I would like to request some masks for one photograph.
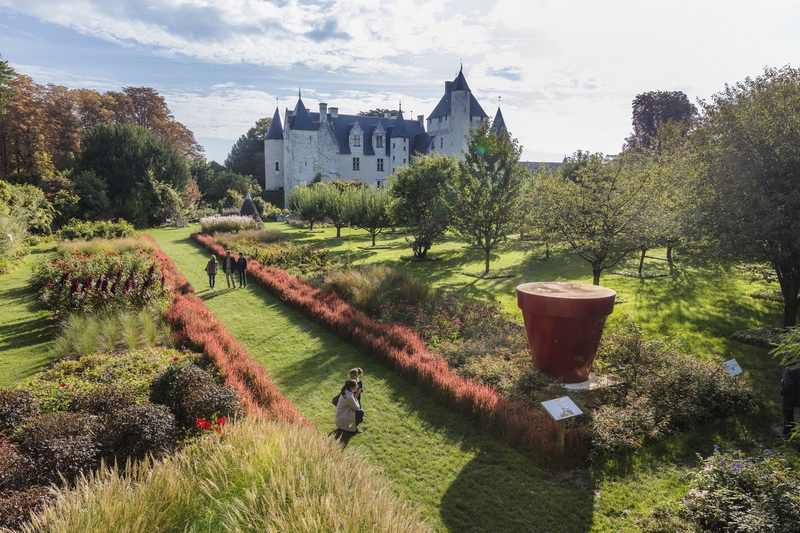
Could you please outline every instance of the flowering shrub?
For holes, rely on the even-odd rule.
[[[62,227],[57,234],[57,240],[89,240],[98,237],[108,239],[133,236],[136,232],[134,226],[122,219],[115,221],[84,221],[72,219],[69,223]]]
[[[691,475],[691,489],[683,501],[686,518],[702,530],[735,533],[797,533],[800,522],[800,475],[790,467],[787,461],[779,454],[762,446],[760,455],[749,457],[740,452],[723,453],[716,446],[713,455],[704,458],[698,453],[703,468]]]
[[[116,306],[140,308],[167,298],[168,292],[163,282],[161,260],[150,250],[138,248],[130,252],[120,254],[103,251],[91,254],[74,252],[50,261],[43,259],[35,264],[32,281],[33,287],[39,291],[38,302],[58,316],[70,311],[90,311],[101,307]]]
[[[12,431],[22,422],[27,419],[35,417],[39,414],[39,404],[34,395],[28,391],[15,389],[0,389],[0,431]]]
[[[202,231],[210,234],[214,232],[235,232],[243,230],[256,229],[261,225],[258,222],[249,216],[230,215],[219,217],[205,217],[200,219]]]
[[[208,421],[201,417],[197,419],[194,427],[202,431],[213,431],[217,433],[221,433],[223,429],[227,422],[227,419],[224,417],[217,417],[216,420]]]

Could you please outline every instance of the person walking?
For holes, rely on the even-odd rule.
[[[784,438],[788,439],[795,428],[795,423],[794,409],[800,406],[800,363],[794,363],[785,367],[782,373],[781,388],[782,403],[783,433]]]
[[[336,416],[335,418],[337,427],[342,430],[353,433],[361,433],[356,427],[364,420],[364,412],[354,394],[357,390],[358,385],[356,381],[352,380],[347,380],[344,385],[344,389],[337,404]]]
[[[231,255],[231,251],[227,251],[226,256],[223,261],[223,270],[226,276],[226,282],[228,288],[236,288],[235,278],[234,274],[236,270],[237,261],[235,257]]]
[[[247,266],[248,262],[243,253],[244,252],[239,251],[239,257],[237,261],[237,270],[239,274],[239,284],[240,288],[247,288],[247,278],[246,280]]]
[[[211,289],[215,289],[215,279],[218,269],[218,263],[215,255],[211,255],[211,257],[206,266],[206,271],[209,277],[209,284]]]

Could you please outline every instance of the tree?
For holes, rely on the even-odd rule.
[[[84,134],[83,151],[80,163],[81,170],[92,172],[107,185],[107,196],[111,204],[112,213],[141,226],[153,220],[151,213],[159,212],[160,206],[152,206],[151,210],[140,208],[140,204],[131,202],[132,197],[167,200],[172,201],[170,194],[153,182],[169,186],[173,192],[180,193],[184,191],[190,178],[185,159],[171,143],[157,138],[151,131],[143,127],[129,124],[102,124]]]
[[[9,104],[12,97],[9,86],[14,77],[15,73],[14,69],[8,65],[8,61],[2,60],[2,56],[0,53],[0,115],[5,114],[7,105]]]
[[[42,190],[35,186],[28,184],[21,185],[10,185],[10,199],[9,203],[10,215],[23,223],[29,232],[44,233],[50,233],[51,225],[56,213],[52,206],[47,200]]]
[[[484,122],[469,132],[464,160],[459,163],[459,175],[456,185],[457,197],[453,213],[452,227],[467,243],[475,243],[485,252],[485,274],[489,273],[491,252],[497,245],[505,241],[509,232],[517,228],[521,218],[522,189],[527,172],[519,163],[522,148],[504,129],[497,133],[491,131],[489,122]]]
[[[407,229],[412,237],[405,240],[411,245],[414,256],[421,259],[426,258],[427,253],[435,241],[445,233],[449,225],[454,201],[454,188],[459,170],[454,158],[441,154],[412,156],[411,163],[400,168],[395,176],[390,176],[391,186],[390,218],[394,223]]]
[[[353,224],[358,227],[367,231],[372,236],[372,246],[376,247],[376,236],[389,226],[388,208],[390,201],[389,191],[385,188],[373,187],[350,187],[343,195],[345,200],[346,210],[351,212],[350,216]]]
[[[294,188],[290,193],[288,199],[288,207],[293,211],[303,220],[308,221],[310,226],[309,230],[313,231],[314,223],[324,220],[325,216],[325,197],[326,193],[324,184],[317,184],[309,186],[302,185]]]
[[[797,218],[800,211],[800,70],[787,67],[781,69],[767,68],[761,76],[735,84],[712,96],[712,102],[702,104],[704,115],[698,128],[697,141],[699,162],[704,170],[701,184],[705,186],[703,208],[705,214],[704,225],[707,234],[714,237],[717,252],[742,260],[769,264],[780,286],[784,301],[784,328],[796,324],[800,283],[800,223]]]
[[[98,178],[93,171],[78,172],[73,181],[74,190],[79,198],[78,206],[78,210],[86,218],[90,220],[97,220],[105,217],[111,206],[107,193],[108,187],[104,181]]]
[[[574,172],[574,180],[566,177],[560,172],[542,186],[543,204],[549,206],[552,226],[562,239],[582,258],[592,265],[593,284],[598,285],[602,271],[616,265],[631,252],[640,247],[647,222],[647,213],[652,204],[658,202],[661,188],[660,175],[656,167],[637,154],[623,154],[609,159],[602,154],[594,154]]]
[[[260,119],[243,135],[237,141],[232,147],[223,165],[229,170],[244,175],[252,176],[261,184],[265,183],[264,137],[271,123],[271,118],[266,117]]]
[[[258,195],[262,189],[259,183],[251,176],[242,175],[229,170],[223,170],[215,175],[212,182],[204,192],[205,197],[208,202],[219,202],[231,197],[228,191],[236,191],[243,198],[248,192],[253,196]]]
[[[349,187],[342,189],[331,183],[318,185],[321,189],[323,196],[324,212],[325,218],[331,221],[336,229],[336,238],[341,238],[341,228],[346,226],[351,223],[352,217],[354,212],[348,204],[352,196],[345,196],[346,191],[350,189]]]
[[[359,116],[383,118],[387,112],[390,114],[390,117],[395,118],[398,114],[397,110],[384,109],[380,108],[377,108],[372,110],[366,111],[360,111],[356,114]]]
[[[682,91],[651,91],[637,95],[632,104],[633,111],[632,118],[633,132],[626,140],[625,150],[652,150],[657,149],[657,137],[658,129],[663,125],[670,122],[680,124],[684,134],[687,132],[692,122],[697,116],[697,110]]]
[[[523,204],[523,220],[520,238],[528,231],[545,244],[545,260],[550,260],[550,243],[557,234],[552,217],[552,213],[547,198],[547,189],[554,176],[553,171],[548,165],[540,165],[532,175],[528,184],[524,189]]]

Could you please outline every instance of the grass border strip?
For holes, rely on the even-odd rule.
[[[265,368],[254,360],[241,344],[230,334],[222,322],[211,312],[194,292],[192,286],[170,258],[150,235],[144,235],[154,246],[154,251],[163,264],[162,275],[172,290],[173,302],[166,314],[166,318],[173,328],[173,339],[179,343],[185,343],[207,356],[225,377],[226,383],[234,387],[241,396],[244,409],[248,415],[263,415],[272,420],[308,423],[297,408],[283,395],[268,375]]]
[[[556,439],[556,423],[547,415],[519,401],[511,402],[502,397],[491,387],[469,381],[454,373],[443,358],[431,356],[421,338],[402,326],[379,323],[345,301],[334,292],[316,288],[283,270],[263,265],[252,259],[248,264],[248,276],[257,284],[306,316],[385,363],[403,377],[421,386],[435,397],[464,415],[477,420],[479,426],[506,444],[528,455],[543,466],[552,466],[583,459],[588,452],[588,438],[584,431],[572,427],[567,433],[567,456],[562,456]],[[190,237],[212,253],[223,257],[226,251],[207,234],[194,233]]]

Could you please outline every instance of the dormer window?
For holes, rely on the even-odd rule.
[[[375,146],[378,148],[382,148],[383,146],[383,136],[381,135],[377,135],[375,139]]]
[[[361,139],[360,135],[356,134],[353,137],[353,146],[356,147],[360,147],[361,145]]]

